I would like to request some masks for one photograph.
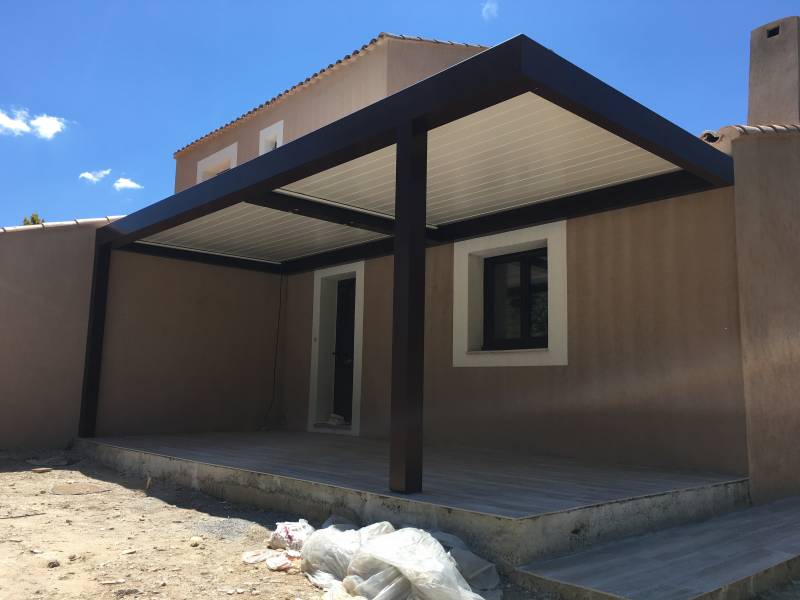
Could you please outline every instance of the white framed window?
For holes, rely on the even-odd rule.
[[[454,243],[453,367],[544,366],[566,365],[568,360],[567,343],[567,287],[566,220]],[[546,307],[541,306],[541,297],[546,292]],[[535,308],[538,318],[525,314]],[[526,278],[520,275],[536,270]],[[531,301],[528,294],[540,296]],[[543,320],[542,311],[546,313],[546,326]],[[528,330],[535,328],[536,337]],[[493,339],[485,339],[487,335],[493,335]]]
[[[201,160],[197,164],[197,184],[205,181],[237,165],[238,142],[234,143],[211,155]]]
[[[283,144],[283,121],[279,121],[261,130],[259,136],[259,156],[275,149]]]

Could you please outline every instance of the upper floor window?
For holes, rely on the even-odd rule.
[[[271,151],[275,149],[283,144],[283,121],[279,121],[261,130],[259,137],[259,156]]]
[[[197,183],[205,181],[219,174],[236,166],[237,162],[238,143],[235,142],[229,146],[201,160],[197,164]]]
[[[485,350],[499,350],[529,348],[548,348],[548,279],[547,246],[527,251],[490,257],[484,260],[484,329],[483,346]]]

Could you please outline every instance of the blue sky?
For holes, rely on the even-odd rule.
[[[33,211],[50,221],[128,213],[171,194],[173,188],[174,150],[267,99],[356,48],[381,31],[493,45],[521,32],[526,34],[693,133],[745,120],[749,31],[765,22],[800,12],[797,0],[670,0],[542,1],[524,0],[466,0],[414,2],[346,1],[140,1],[52,2],[0,4],[0,156],[0,225],[15,225]]]

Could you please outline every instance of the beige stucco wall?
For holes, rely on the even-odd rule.
[[[285,290],[281,327],[281,342],[279,394],[279,406],[275,418],[280,426],[295,430],[305,430],[308,412],[309,392],[309,378],[311,363],[310,351],[312,334],[313,298],[313,273],[305,273],[286,277]]]
[[[0,234],[0,448],[37,447],[64,447],[77,433],[82,383],[94,243],[95,225],[72,225],[49,229],[27,230]]]
[[[387,38],[388,54],[385,96],[391,95],[482,51],[481,47],[452,44],[434,44],[427,42],[404,40]]]
[[[747,470],[746,434],[739,339],[733,188],[729,188],[570,220],[567,229],[569,316],[569,365],[565,367],[452,368],[452,245],[428,249],[426,303],[425,434],[428,443],[481,444],[598,460],[743,473]],[[380,438],[388,434],[391,358],[392,257],[367,260],[365,268],[364,360],[361,418],[363,435]],[[309,392],[299,387],[297,395],[285,395],[289,428],[304,429]],[[292,303],[310,321],[312,297],[307,283],[303,292]],[[286,375],[297,382],[308,377],[308,362],[295,350],[299,372]],[[308,353],[310,331],[299,340]]]
[[[237,165],[258,157],[259,131],[277,122],[284,121],[283,144],[287,143],[377,101],[476,53],[481,48],[418,41],[383,38],[355,58],[340,64],[312,81],[309,85],[297,90],[212,137],[179,154],[176,158],[175,191],[180,191],[196,184],[197,162],[237,141],[238,145]]]
[[[265,273],[148,256],[119,251],[112,254],[97,425],[97,435],[199,431],[252,430],[263,426],[272,397],[279,277]]]
[[[739,137],[733,144],[736,182],[736,213],[745,397],[747,409],[749,459],[752,497],[758,502],[800,493],[800,342],[800,170],[800,135],[754,135]]]
[[[372,103],[384,97],[386,88],[386,45],[379,45],[367,51],[356,60],[340,65],[315,80],[303,89],[296,91],[220,133],[179,154],[176,158],[176,192],[196,184],[197,162],[235,142],[238,146],[237,165],[258,157],[259,131],[277,122],[284,121],[283,140],[284,144]]]

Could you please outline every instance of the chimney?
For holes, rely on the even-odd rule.
[[[751,32],[750,49],[748,125],[781,124],[800,124],[800,17],[794,16],[785,18],[759,27]]]

